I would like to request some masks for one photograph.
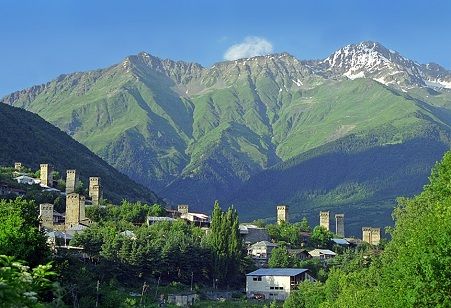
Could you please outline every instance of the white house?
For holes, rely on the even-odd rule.
[[[25,175],[22,175],[15,178],[13,179],[15,180],[20,184],[26,184],[30,185],[39,184],[40,182],[40,180],[39,179],[35,179],[29,176]]]
[[[315,281],[315,280],[309,273],[309,269],[291,268],[262,268],[250,273],[246,275],[246,293],[248,298],[261,298],[275,300],[284,300],[289,296],[290,292],[297,289],[299,283],[306,280]]]
[[[336,256],[336,253],[330,250],[326,249],[315,249],[309,252],[309,253],[312,258],[318,258],[322,260],[328,259],[332,258]]]
[[[202,227],[209,226],[210,224],[210,220],[208,215],[200,213],[196,213],[188,212],[187,213],[183,213],[181,214],[181,218],[192,223],[197,226]]]
[[[264,266],[267,264],[273,249],[279,245],[272,243],[268,241],[261,241],[251,245],[248,249],[248,255],[252,257],[257,266]]]

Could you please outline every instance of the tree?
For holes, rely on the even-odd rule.
[[[319,307],[320,304],[325,301],[326,298],[323,284],[316,282],[305,281],[299,285],[299,289],[292,292],[283,305],[284,308],[306,308]]]
[[[51,293],[56,292],[58,287],[51,281],[56,277],[56,273],[52,271],[52,264],[40,265],[32,269],[24,265],[22,261],[18,261],[13,257],[0,255],[0,300],[2,307],[41,307],[40,303],[44,301],[49,292]]]
[[[297,262],[296,261],[295,257],[294,257],[288,252],[287,248],[282,246],[283,247],[277,247],[272,250],[270,258],[268,262],[269,267],[274,268],[284,268],[295,267]]]
[[[300,235],[301,232],[308,232],[310,228],[306,219],[303,219],[301,222],[292,224],[290,223],[283,222],[280,224],[272,224],[267,226],[268,234],[274,241],[279,242],[283,241],[292,245],[293,246],[300,246],[302,242],[302,239]]]
[[[451,269],[449,265],[451,261],[451,184],[451,153],[447,153],[442,161],[433,168],[429,184],[425,186],[422,193],[412,199],[400,198],[393,214],[395,225],[391,232],[392,240],[388,243],[380,256],[373,256],[369,266],[358,257],[346,266],[341,265],[330,272],[328,278],[324,284],[319,285],[317,291],[322,288],[320,307],[451,307]],[[308,296],[301,290],[286,302],[305,301]],[[313,303],[310,307],[318,307],[318,303]]]
[[[310,240],[314,246],[322,248],[328,247],[333,236],[332,232],[328,231],[327,229],[322,226],[316,226],[313,230]]]
[[[0,254],[12,256],[24,260],[33,266],[43,263],[50,252],[46,242],[46,236],[39,230],[38,211],[34,201],[29,201],[19,198],[12,200],[0,200]]]
[[[214,260],[213,263],[213,279],[218,279],[219,284],[226,285],[230,285],[230,283],[237,279],[240,269],[240,265],[242,257],[242,240],[239,231],[239,222],[237,212],[232,206],[224,213],[216,200],[212,213],[211,228],[207,241],[212,250]]]
[[[305,232],[310,232],[311,230],[311,228],[308,221],[306,217],[303,217],[303,218],[299,224],[299,227],[300,231]]]

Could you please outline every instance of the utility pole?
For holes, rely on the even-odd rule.
[[[143,284],[141,296],[140,303],[140,305],[142,305],[143,299],[144,294],[148,287],[147,283],[145,281]]]
[[[161,273],[158,279],[157,285],[155,293],[155,299],[157,299],[158,291],[158,289],[161,277]]]
[[[193,291],[193,271],[191,274],[191,286],[190,290]]]
[[[96,303],[95,307],[98,307],[99,303],[99,292],[100,282],[101,281],[97,280],[96,293]]]

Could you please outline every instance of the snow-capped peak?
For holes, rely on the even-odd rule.
[[[371,78],[384,84],[396,84],[400,86],[408,84],[424,85],[420,70],[420,66],[412,60],[407,59],[394,50],[388,49],[379,43],[369,41],[365,41],[358,44],[348,45],[340,49],[321,62],[322,65],[326,70],[335,75],[347,76],[349,79],[364,78]]]

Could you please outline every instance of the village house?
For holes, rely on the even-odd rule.
[[[194,225],[202,228],[203,227],[209,227],[210,225],[210,219],[208,215],[200,213],[194,213],[189,211],[189,206],[187,205],[178,205],[177,212],[179,213],[173,215],[172,218],[180,218],[185,220],[190,223],[194,224]]]
[[[46,232],[47,239],[47,243],[53,248],[60,246],[67,246],[72,238],[73,238],[73,236],[65,232],[59,231],[48,231],[50,232]]]
[[[250,245],[258,242],[265,241],[269,241],[270,239],[266,228],[257,227],[257,226],[250,224],[240,224],[239,227],[240,234],[243,239],[243,241],[246,245]]]
[[[198,299],[199,299],[199,295],[195,293],[185,293],[183,294],[170,294],[169,293],[167,302],[170,304],[174,304],[177,306],[182,307],[186,307],[193,306]]]
[[[328,259],[333,258],[336,256],[336,253],[328,249],[315,249],[311,251],[309,251],[309,255],[313,258],[319,258],[320,260],[324,260]]]
[[[331,241],[332,241],[334,245],[339,245],[337,246],[345,247],[345,248],[350,246],[350,244],[346,239],[338,238],[332,238]]]
[[[181,218],[199,227],[209,227],[210,225],[210,220],[208,215],[200,213],[186,213],[181,215]]]
[[[257,267],[263,267],[267,266],[271,253],[274,248],[278,246],[277,244],[269,242],[270,241],[261,241],[251,245],[248,249],[248,255],[251,256],[255,263]]]
[[[13,179],[17,181],[17,183],[21,184],[25,184],[30,185],[40,184],[42,182],[38,179],[36,179],[32,177],[25,175],[21,175]]]
[[[165,221],[168,222],[172,222],[177,220],[171,217],[167,217],[151,216],[147,216],[146,221],[147,225],[152,225],[156,223]]]
[[[310,275],[309,269],[291,268],[261,268],[246,275],[246,293],[248,298],[257,298],[275,300],[285,300],[290,295],[291,291],[296,290],[300,282],[307,280],[314,281],[316,280]]]
[[[305,249],[293,249],[289,248],[288,250],[287,248],[288,253],[298,260],[305,260],[311,258],[311,257],[307,250]]]

